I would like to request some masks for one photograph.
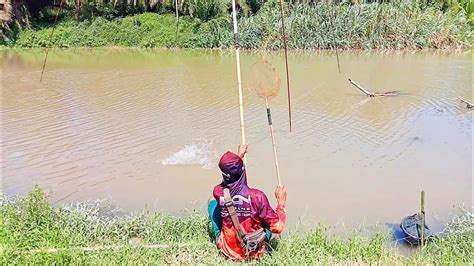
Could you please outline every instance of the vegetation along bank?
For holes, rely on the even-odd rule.
[[[128,263],[133,262],[138,264],[159,263],[203,263],[208,264],[229,263],[210,240],[209,229],[210,225],[207,217],[196,212],[177,217],[144,211],[138,215],[119,216],[110,208],[102,203],[84,203],[66,207],[51,207],[46,196],[38,187],[27,196],[12,198],[4,197],[0,199],[0,261],[1,265],[18,264],[95,264]],[[356,262],[375,263],[458,264],[467,265],[474,260],[474,252],[472,248],[474,238],[473,217],[472,213],[464,212],[449,224],[445,235],[436,237],[421,251],[417,250],[408,256],[400,255],[390,243],[391,233],[381,230],[376,233],[360,230],[342,238],[334,235],[322,227],[307,231],[290,230],[280,238],[272,240],[272,250],[269,256],[265,256],[257,263],[266,264],[313,264],[317,262],[336,263],[351,263]]]
[[[65,0],[64,8],[60,9],[59,4],[62,0],[50,1],[16,0],[7,13],[0,38],[0,45],[9,47],[30,48],[53,47],[106,47],[111,46],[152,48],[156,47],[201,48],[228,48],[233,46],[230,0],[178,0],[178,23],[176,17],[174,1],[168,0],[111,1],[107,0]],[[474,3],[469,0],[457,0],[415,1],[408,0],[376,1],[363,0],[357,1],[292,1],[285,2],[285,17],[288,39],[288,48],[293,49],[410,49],[432,48],[439,49],[470,48],[473,36],[472,29],[474,22]],[[281,32],[281,17],[277,1],[248,0],[240,1],[239,8],[240,46],[246,49],[279,49],[283,47]],[[50,39],[51,32],[59,9],[61,10],[54,36]]]

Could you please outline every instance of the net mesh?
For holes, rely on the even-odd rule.
[[[252,65],[250,69],[248,85],[249,89],[256,93],[257,96],[263,98],[271,98],[277,96],[279,92],[280,88],[281,81],[275,68],[266,60],[262,59]]]

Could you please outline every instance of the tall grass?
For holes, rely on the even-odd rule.
[[[1,265],[20,264],[142,264],[220,264],[228,262],[211,242],[208,218],[196,212],[188,213],[181,217],[171,216],[144,211],[136,215],[123,216],[118,214],[115,209],[101,202],[82,203],[66,207],[53,208],[49,203],[46,195],[37,188],[26,197],[2,198],[0,206],[0,261]],[[389,232],[380,232],[370,235],[353,233],[348,240],[336,237],[322,227],[306,232],[297,231],[284,234],[281,239],[273,240],[270,253],[257,262],[263,264],[282,264],[347,263],[383,263],[390,264],[399,263],[465,264],[474,261],[474,253],[471,247],[473,236],[472,224],[474,220],[471,213],[459,217],[457,222],[452,224],[450,230],[446,236],[435,238],[424,250],[409,257],[398,256],[386,243],[389,236]],[[100,250],[84,250],[83,247],[113,247]],[[165,244],[156,248],[147,248],[146,244]]]
[[[444,13],[435,7],[422,8],[411,3],[403,2],[399,5],[389,4],[335,5],[320,3],[315,5],[301,4],[296,4],[290,7],[286,17],[288,41],[288,47],[296,49],[328,49],[336,47],[346,49],[383,49],[452,48],[469,46],[469,40],[473,35],[464,13],[451,11]],[[281,49],[283,45],[281,36],[279,26],[281,20],[278,8],[273,4],[266,4],[257,15],[241,20],[241,29],[245,48]]]

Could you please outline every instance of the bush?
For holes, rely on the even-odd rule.
[[[150,48],[155,47],[199,47],[200,43],[193,44],[191,40],[200,39],[199,27],[201,24],[197,20],[187,17],[180,19],[178,35],[176,31],[176,21],[174,15],[160,15],[152,13],[144,13],[144,14],[117,19],[109,21],[101,17],[96,18],[90,22],[86,21],[82,22],[65,22],[58,25],[51,42],[49,40],[52,28],[44,28],[36,30],[32,29],[22,30],[14,46],[25,48],[51,47],[93,47],[114,46]]]

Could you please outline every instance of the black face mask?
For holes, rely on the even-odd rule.
[[[226,173],[222,172],[223,182],[226,184],[231,184],[237,181],[241,178],[245,171],[245,169],[246,168],[242,167],[240,172],[234,173]]]

